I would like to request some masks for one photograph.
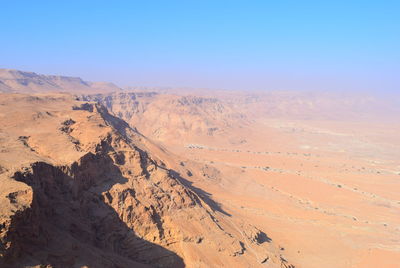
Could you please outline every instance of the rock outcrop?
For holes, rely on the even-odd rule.
[[[1,149],[0,159],[2,168],[0,182],[3,187],[1,193],[2,210],[0,226],[0,263],[2,267],[197,267],[224,266],[252,267],[263,265],[278,267],[283,263],[278,249],[265,233],[255,227],[233,218],[209,197],[205,199],[201,189],[192,187],[185,176],[167,166],[153,144],[124,121],[109,113],[104,105],[76,101],[67,95],[33,97],[22,95],[11,95],[15,105],[28,106],[27,112],[22,114],[18,121],[13,120],[2,122],[6,129],[1,129],[3,141],[15,141],[13,147]],[[23,131],[20,126],[25,122],[39,126],[45,122],[48,128],[34,131],[26,124]],[[19,152],[19,157],[10,162],[5,161],[7,156],[12,157]],[[63,152],[56,152],[59,147]],[[25,137],[22,142],[19,136]]]
[[[207,136],[211,137],[229,131],[233,125],[245,125],[249,122],[247,117],[243,114],[237,111],[235,107],[226,102],[220,100],[216,98],[192,96],[165,95],[161,95],[155,92],[117,92],[119,93],[97,94],[93,94],[81,95],[79,98],[86,101],[93,101],[103,104],[112,113],[137,128],[148,137],[161,141],[176,139],[185,139],[192,138],[197,136],[202,137]]]

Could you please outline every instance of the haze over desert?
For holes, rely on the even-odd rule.
[[[40,1],[10,1],[2,3],[0,46],[0,268],[122,268],[145,267],[174,268],[242,267],[293,268],[400,268],[400,49],[400,5],[395,1],[178,1]]]
[[[400,167],[398,162],[400,149],[398,117],[391,117],[394,107],[389,106],[391,100],[355,95],[344,103],[338,95],[315,92],[271,92],[267,93],[233,92],[208,95],[206,91],[198,96],[185,93],[176,94],[153,91],[130,91],[119,89],[115,92],[93,94],[91,88],[69,93],[71,88],[77,88],[76,82],[91,85],[83,80],[63,77],[66,82],[57,88],[61,93],[50,93],[46,87],[41,92],[36,74],[2,69],[11,75],[0,78],[2,83],[16,86],[1,95],[1,131],[2,221],[3,265],[29,267],[37,265],[48,265],[56,267],[129,267],[143,265],[166,267],[186,266],[190,267],[219,266],[250,267],[396,267],[399,261],[399,185]],[[42,79],[60,81],[59,77],[39,75]],[[19,77],[10,79],[15,72]]]

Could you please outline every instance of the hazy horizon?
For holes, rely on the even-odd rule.
[[[3,1],[1,5],[0,66],[0,267],[45,267],[128,268],[132,267],[185,268],[231,267],[280,268],[400,268],[400,1],[387,0],[319,1],[315,0],[249,1],[101,1],[38,1]]]
[[[400,28],[399,3],[392,1],[354,1],[350,3],[342,0],[327,4],[316,1],[275,3],[254,2],[250,5],[234,1],[228,3],[205,1],[198,3],[187,3],[178,1],[143,3],[120,2],[110,6],[105,2],[71,1],[67,3],[38,1],[21,4],[17,2],[3,3],[3,14],[0,21],[5,26],[1,38],[0,67],[47,74],[55,74],[81,77],[85,80],[112,82],[122,87],[129,86],[209,88],[240,90],[342,90],[398,92],[400,84],[398,74],[400,70]]]

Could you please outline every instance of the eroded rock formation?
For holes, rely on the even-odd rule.
[[[17,129],[30,114],[24,114],[17,124],[10,125],[4,136],[15,141],[16,150],[27,154],[11,163],[4,161],[6,166],[2,168],[1,183],[8,186],[2,188],[3,211],[0,224],[1,256],[0,260],[3,267],[139,267],[148,265],[155,267],[170,267],[249,266],[266,265],[279,267],[283,261],[279,251],[264,232],[249,224],[237,221],[197,188],[193,187],[184,176],[168,167],[160,157],[165,154],[158,154],[156,146],[122,120],[110,114],[103,105],[78,102],[67,96],[63,95],[53,98],[41,97],[32,101],[25,96],[13,96],[14,101],[36,106],[29,111],[34,115],[40,112],[45,115],[36,118],[35,125],[41,125],[45,120],[48,127],[39,134],[28,128],[29,136]],[[13,154],[2,149],[3,156]],[[38,102],[51,111],[42,110]],[[15,133],[26,138],[18,140]],[[41,143],[43,137],[47,139],[45,143]],[[56,152],[60,148],[65,152]]]

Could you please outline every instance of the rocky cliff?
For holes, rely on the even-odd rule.
[[[155,92],[118,92],[116,93],[80,95],[80,99],[88,101],[94,101],[102,104],[108,108],[111,112],[131,125],[136,127],[148,137],[161,141],[176,139],[191,139],[194,137],[215,136],[230,131],[234,125],[246,125],[249,121],[245,115],[237,111],[235,107],[219,99],[210,97],[193,96],[189,95],[185,96],[159,94]]]
[[[69,95],[43,95],[37,96],[14,94],[4,94],[0,104],[0,141],[0,182],[1,186],[0,249],[0,266],[5,267],[210,267],[220,266],[253,267],[264,265],[268,267],[291,267],[265,232],[252,225],[232,217],[200,189],[191,186],[189,179],[167,165],[175,159],[162,159],[169,156],[167,152],[153,144],[124,121],[110,114],[105,106],[89,102],[76,101]]]

